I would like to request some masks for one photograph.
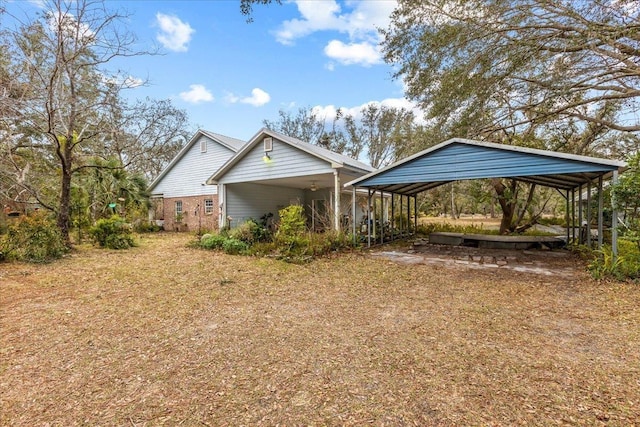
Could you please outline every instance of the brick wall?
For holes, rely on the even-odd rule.
[[[217,195],[203,195],[196,196],[169,198],[163,199],[164,223],[164,229],[167,231],[187,231],[194,232],[212,230],[218,230],[218,222],[219,208]],[[176,213],[176,201],[182,201],[182,210],[183,214],[181,220],[177,222]],[[205,213],[205,200],[209,199],[213,201],[213,208],[211,213]]]

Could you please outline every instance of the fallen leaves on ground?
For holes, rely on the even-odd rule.
[[[401,265],[363,253],[343,254],[300,266],[269,259],[232,256],[186,247],[191,236],[180,234],[143,235],[140,247],[125,251],[109,251],[83,246],[64,260],[46,265],[0,264],[1,335],[0,340],[0,424],[20,426],[45,425],[208,425],[212,426],[373,425],[634,425],[640,420],[640,286],[594,281],[577,269],[574,278],[545,276],[494,269],[486,271],[428,265]]]

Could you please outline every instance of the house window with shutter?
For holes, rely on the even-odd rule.
[[[200,152],[202,153],[206,153],[207,151],[207,142],[204,138],[200,140]]]
[[[213,199],[206,199],[204,200],[205,214],[212,214],[214,211],[214,206]]]

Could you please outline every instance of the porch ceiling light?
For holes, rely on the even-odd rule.
[[[317,188],[315,182],[312,182],[311,187],[310,185],[310,190],[313,192],[317,190]]]

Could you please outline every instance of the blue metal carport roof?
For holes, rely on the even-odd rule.
[[[624,162],[584,156],[465,139],[453,138],[386,167],[349,182],[345,186],[365,187],[392,193],[412,196],[452,181],[488,178],[509,178],[558,189],[571,190],[588,183],[601,176],[606,177],[611,175],[613,171],[623,171],[626,165]]]

